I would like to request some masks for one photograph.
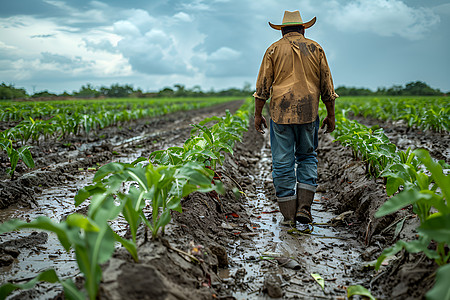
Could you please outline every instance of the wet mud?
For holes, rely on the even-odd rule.
[[[391,142],[395,144],[399,149],[404,151],[409,148],[413,149],[423,148],[430,152],[430,155],[437,160],[444,160],[446,163],[450,163],[450,134],[447,132],[437,132],[430,130],[424,131],[417,128],[408,128],[404,121],[394,121],[386,120],[388,121],[377,120],[369,117],[364,119],[362,116],[351,117],[357,120],[357,121],[369,127],[377,125],[384,129],[385,134],[387,135]]]
[[[225,195],[194,193],[182,200],[183,214],[174,212],[164,235],[153,241],[144,227],[138,228],[139,262],[135,262],[124,249],[118,248],[112,259],[103,266],[103,277],[99,295],[100,299],[331,299],[346,299],[346,286],[360,284],[370,289],[375,297],[382,299],[420,299],[432,285],[435,265],[421,256],[401,253],[395,260],[391,260],[377,273],[368,265],[388,246],[397,240],[414,238],[417,219],[408,208],[396,214],[379,219],[372,217],[377,209],[387,199],[382,181],[366,178],[363,163],[352,160],[351,151],[333,142],[330,136],[321,133],[319,147],[319,188],[312,206],[313,226],[309,227],[310,233],[292,229],[280,226],[281,214],[278,210],[271,178],[271,161],[268,134],[262,135],[255,132],[252,121],[242,143],[237,143],[233,156],[227,156],[218,173],[227,190]],[[131,126],[137,130],[116,129],[103,133],[105,137],[92,140],[89,144],[74,141],[75,150],[65,150],[73,154],[71,161],[77,163],[83,158],[94,157],[93,161],[56,172],[51,168],[48,186],[29,184],[30,191],[21,200],[22,207],[14,205],[0,197],[9,206],[0,210],[1,221],[15,217],[33,219],[42,214],[60,219],[76,210],[73,204],[73,197],[79,188],[89,183],[95,171],[88,169],[97,163],[103,164],[110,161],[131,161],[140,156],[146,156],[153,151],[182,144],[189,134],[191,124],[200,121],[207,116],[224,114],[225,109],[236,110],[240,104],[234,103],[190,113],[177,114],[156,120],[137,122]],[[33,243],[33,237],[44,234],[30,231],[0,235],[0,281],[23,282],[47,268],[55,268],[60,276],[81,279],[72,253],[66,253],[52,235],[42,236]],[[40,283],[35,289],[25,292],[16,292],[10,299],[55,299],[62,296],[62,288]],[[127,224],[119,219],[114,227],[122,236],[127,234]],[[405,218],[402,230],[396,236],[394,223]],[[317,275],[324,279],[323,289],[313,277]],[[25,241],[13,251],[10,242]],[[33,173],[42,171],[46,159]],[[54,164],[71,164],[67,161],[58,161]],[[97,157],[104,157],[103,162],[95,161]],[[242,192],[235,195],[234,187]]]

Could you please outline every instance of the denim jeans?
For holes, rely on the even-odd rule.
[[[318,139],[319,117],[315,121],[307,124],[277,124],[270,119],[270,138],[272,157],[273,170],[272,175],[277,197],[278,199],[295,195],[297,182],[301,188],[307,189],[315,192],[317,185],[317,155],[316,150],[318,146]]]

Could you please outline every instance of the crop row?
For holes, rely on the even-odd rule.
[[[336,108],[340,110],[351,111],[355,115],[383,120],[403,121],[409,127],[415,127],[424,130],[433,130],[439,132],[446,131],[450,131],[450,97],[423,97],[407,98],[393,97],[389,98],[355,97],[341,97],[336,102]]]
[[[207,98],[203,99],[195,98],[175,98],[153,99],[131,98],[117,99],[74,100],[52,101],[36,101],[30,102],[4,101],[0,101],[0,121],[19,121],[33,119],[47,119],[53,116],[63,114],[70,115],[74,113],[83,114],[89,114],[104,111],[117,112],[126,110],[133,111],[143,109],[162,107],[170,104],[193,103],[203,102],[212,103],[217,103],[225,101],[229,101],[236,98]]]
[[[166,114],[181,110],[189,110],[212,105],[225,101],[230,101],[230,99],[225,99],[215,98],[195,102],[193,101],[185,101],[179,102],[169,101],[165,102],[159,101],[142,102],[130,104],[126,102],[117,100],[113,102],[100,102],[85,101],[73,103],[67,103],[63,106],[55,110],[50,108],[45,114],[42,110],[39,116],[52,116],[45,119],[34,119],[29,115],[15,126],[0,132],[0,147],[8,156],[10,163],[10,168],[6,171],[13,178],[18,161],[22,160],[28,167],[32,168],[34,164],[31,154],[29,150],[31,145],[42,140],[61,138],[65,138],[70,135],[75,135],[84,134],[86,138],[90,133],[109,126],[116,126],[132,120],[148,117],[152,117]],[[41,104],[38,102],[32,104],[48,110],[47,103]],[[23,107],[17,110],[25,115],[27,110]],[[8,108],[3,112],[6,114],[8,109],[17,109],[16,105]],[[34,110],[28,110],[29,114],[37,112]]]
[[[28,223],[20,220],[11,220],[0,225],[0,233],[26,228],[40,229],[55,233],[66,251],[74,250],[79,269],[85,277],[84,291],[79,291],[71,279],[59,278],[54,269],[46,270],[26,284],[15,284],[7,283],[0,287],[0,300],[4,298],[16,289],[29,289],[39,281],[62,284],[67,299],[85,299],[85,292],[91,300],[96,298],[102,275],[101,265],[110,259],[115,249],[114,245],[117,241],[126,248],[136,261],[138,261],[136,241],[137,229],[143,223],[151,230],[153,238],[157,238],[171,219],[171,211],[181,212],[181,199],[194,191],[224,193],[222,182],[213,179],[215,174],[214,167],[223,162],[224,152],[232,153],[234,142],[241,140],[243,132],[248,129],[251,101],[250,99],[233,115],[227,111],[226,116],[209,118],[194,126],[190,137],[182,147],[174,147],[164,150],[153,152],[149,158],[141,158],[130,164],[122,163],[110,163],[101,167],[94,176],[93,184],[80,189],[75,197],[75,205],[77,206],[90,199],[87,217],[76,213],[68,216],[66,220],[58,223],[47,217],[40,217]],[[111,228],[110,223],[121,214],[129,224],[132,239],[128,240],[121,237]],[[147,201],[151,201],[152,211],[151,216],[145,216],[143,209]],[[214,125],[206,125],[213,121]],[[128,190],[122,187],[129,186]]]
[[[450,243],[450,236],[449,232],[450,224],[450,176],[448,172],[449,166],[443,161],[435,162],[426,150],[422,149],[402,151],[397,150],[395,144],[391,143],[381,128],[369,128],[353,120],[347,119],[344,114],[338,113],[336,117],[336,129],[333,134],[336,140],[351,148],[355,158],[364,162],[366,166],[366,172],[368,176],[385,178],[387,195],[391,197],[378,210],[375,217],[381,217],[395,212],[410,205],[420,221],[420,225],[417,229],[419,239],[411,241],[400,240],[393,246],[384,250],[378,259],[375,267],[378,269],[385,258],[396,254],[403,249],[411,253],[423,252],[429,258],[434,260],[440,266],[437,272],[435,285],[427,294],[427,299],[448,299],[448,279],[450,275],[450,254],[448,250]]]

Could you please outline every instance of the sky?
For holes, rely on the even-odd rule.
[[[419,80],[445,92],[450,90],[450,1],[432,0],[423,1],[413,0],[234,0],[130,0],[126,1],[112,0],[13,0],[1,0],[0,21],[0,81],[26,89],[30,93],[46,90],[56,93],[71,92],[88,83],[96,87],[114,84],[130,84],[145,91],[155,91],[178,84],[191,88],[198,85],[205,91],[226,89],[231,87],[242,88],[246,82],[254,88],[262,56],[267,48],[281,37],[281,32],[271,28],[267,23],[281,24],[285,10],[299,10],[304,23],[317,16],[317,23],[306,31],[305,36],[316,41],[324,48],[333,77],[335,86],[364,87],[375,90],[379,87],[389,87]]]

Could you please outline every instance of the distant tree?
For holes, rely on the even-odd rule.
[[[28,96],[25,89],[21,88],[15,88],[14,85],[10,84],[8,85],[3,82],[0,85],[0,99],[13,99],[24,98],[28,97]]]
[[[204,97],[205,95],[205,94],[202,90],[200,85],[196,85],[189,89],[188,92],[189,96],[196,97]]]
[[[438,89],[434,89],[429,86],[425,83],[421,81],[417,81],[415,82],[411,82],[406,84],[404,89],[403,90],[402,94],[405,95],[442,95],[442,92]]]
[[[34,98],[51,97],[56,97],[57,95],[53,93],[51,93],[46,90],[43,91],[34,93],[31,97]]]
[[[347,87],[343,86],[339,86],[339,87],[335,89],[336,93],[341,96],[364,96],[373,95],[373,91],[370,90],[366,88]]]
[[[177,97],[184,97],[188,96],[187,90],[186,90],[184,85],[179,84],[175,84],[174,87],[175,88],[174,92],[174,96]]]
[[[101,94],[101,92],[96,90],[90,83],[86,83],[88,84],[82,86],[78,92],[74,91],[73,94],[75,97],[80,98],[92,98],[99,97]]]
[[[112,84],[110,88],[104,87],[103,86],[100,88],[100,92],[103,96],[108,97],[113,97],[111,98],[118,97],[123,98],[131,96],[133,94],[134,90],[132,86],[127,84],[123,86],[122,86],[117,83],[116,84]]]
[[[163,97],[173,97],[174,95],[174,90],[168,87],[166,87],[164,88],[158,92],[158,96]]]
[[[387,89],[386,91],[386,95],[394,95],[392,96],[402,95],[403,89],[402,85],[393,85],[393,86]]]

